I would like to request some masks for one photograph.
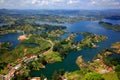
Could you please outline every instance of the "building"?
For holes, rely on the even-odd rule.
[[[41,80],[40,77],[34,77],[29,80]]]
[[[18,40],[23,41],[23,40],[27,40],[28,38],[24,35],[22,35],[18,37]]]

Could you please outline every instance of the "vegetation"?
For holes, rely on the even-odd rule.
[[[65,72],[64,69],[60,69],[56,71],[54,71],[52,78],[52,80],[61,80],[63,75],[64,75]]]
[[[81,32],[77,34],[82,34],[84,37],[85,38],[81,40],[77,45],[78,47],[76,48],[80,49],[85,47],[89,47],[92,48],[93,46],[93,48],[98,46],[95,44],[102,41],[103,41],[107,39],[107,37],[105,36],[98,35],[87,32]]]
[[[28,63],[27,66],[28,69],[31,70],[40,70],[41,68],[45,68],[45,67],[40,60],[33,60],[33,61]]]
[[[53,46],[53,51],[58,52],[61,55],[62,58],[65,58],[67,56],[68,53],[71,50],[71,45],[70,42],[67,42],[66,40],[61,40],[60,42],[56,42],[56,44]],[[65,43],[64,41],[66,41]],[[64,43],[63,42],[64,42]]]
[[[45,57],[45,61],[48,63],[52,63],[62,61],[62,58],[61,58],[59,53],[57,52],[52,52],[48,53],[48,54],[43,57]]]
[[[48,38],[52,40],[55,40],[62,35],[67,32],[66,30],[62,30],[56,29],[58,30],[53,30],[49,32],[45,32],[39,35],[45,39],[47,38],[48,40]]]
[[[0,53],[2,53],[5,51],[9,51],[10,46],[11,48],[11,43],[9,42],[0,42]],[[0,54],[0,55],[1,55],[2,54]]]
[[[97,57],[92,60],[91,62],[87,62],[87,64],[82,58],[82,56],[79,56],[76,61],[76,63],[80,68],[80,70],[67,73],[64,74],[64,77],[69,80],[77,79],[78,80],[119,80],[120,78],[120,65],[119,56],[118,59],[117,58],[115,55],[120,56],[113,50],[116,50],[118,48],[119,44],[119,42],[116,42],[116,43],[112,45],[110,49],[105,49],[102,51],[98,53]]]
[[[88,80],[104,80],[104,79],[101,74],[97,73],[88,73],[85,75],[85,79]]]
[[[0,66],[1,68],[1,73],[3,74],[7,74],[9,69],[6,68],[7,64],[10,63],[11,63],[11,66],[14,66],[18,64],[18,63],[20,63],[15,60],[21,59],[25,56],[29,56],[36,55],[39,57],[36,59],[32,59],[26,63],[26,62],[22,64],[27,66],[28,67],[24,69],[35,70],[40,70],[41,68],[45,68],[45,65],[48,63],[52,63],[60,61],[62,61],[62,59],[64,59],[71,50],[77,50],[77,47],[84,48],[84,47],[88,47],[88,46],[88,44],[92,44],[92,45],[89,45],[89,47],[92,47],[93,44],[94,43],[94,44],[101,41],[106,39],[106,37],[97,35],[95,34],[84,32],[86,33],[82,33],[80,34],[84,35],[84,39],[82,41],[78,42],[79,43],[74,42],[74,36],[75,38],[76,34],[71,34],[68,38],[60,40],[57,40],[50,37],[58,37],[64,33],[66,31],[60,30],[54,30],[46,33],[48,37],[46,38],[47,37],[41,34],[40,35],[36,34],[31,34],[27,35],[28,39],[21,41],[22,44],[16,47],[11,51],[9,51],[9,50],[5,52],[4,50],[2,54],[0,63],[3,64]],[[3,44],[5,45],[0,47],[4,47],[9,48],[9,46],[5,44]],[[88,41],[89,38],[92,42],[87,43]],[[85,46],[80,46],[78,45],[83,45]],[[32,46],[29,46],[30,45]]]
[[[9,42],[0,42],[0,54],[1,52],[0,56],[0,73],[6,75],[11,69],[11,67],[15,67],[17,65],[21,63],[22,65],[21,69],[17,70],[20,74],[15,74],[15,76],[12,80],[25,80],[29,78],[28,73],[31,70],[40,70],[41,68],[45,68],[46,64],[51,63],[53,63],[61,61],[66,57],[71,50],[74,51],[80,50],[83,48],[94,48],[99,47],[95,44],[102,41],[103,41],[107,39],[107,37],[105,36],[94,34],[87,32],[83,32],[73,33],[65,39],[58,40],[56,39],[68,31],[65,30],[67,26],[57,25],[41,24],[37,24],[33,21],[38,20],[40,20],[49,22],[53,21],[55,22],[62,23],[62,20],[66,21],[71,22],[82,20],[82,18],[70,17],[66,17],[71,19],[69,19],[69,21],[63,16],[55,16],[56,18],[53,18],[54,16],[46,15],[29,15],[22,16],[24,15],[19,15],[19,17],[17,17],[17,13],[16,15],[8,15],[0,16],[0,20],[7,24],[0,27],[0,34],[5,34],[13,32],[25,32],[25,33],[28,38],[28,39],[21,41],[20,45],[15,47],[13,50],[9,50],[10,46],[11,48],[11,43]],[[120,79],[120,62],[119,60],[115,58],[111,58],[110,55],[114,53],[118,53],[118,55],[120,50],[119,42],[115,43],[115,45],[114,43],[110,49],[106,49],[102,51],[97,55],[97,60],[96,58],[92,61],[87,63],[86,64],[82,58],[83,57],[78,57],[76,62],[77,64],[80,68],[81,69],[76,71],[70,72],[66,72],[63,70],[59,70],[54,72],[52,78],[54,80],[59,80],[67,78],[65,79],[71,80],[75,79],[80,80],[115,80],[113,79],[118,80]],[[118,30],[119,25],[114,25],[108,23],[100,22],[101,25],[105,25],[109,29]],[[84,38],[81,41],[75,42],[74,39],[78,34],[83,35]],[[103,73],[102,71],[105,70],[110,69],[108,68],[113,69],[107,73]],[[40,34],[36,34],[37,30],[42,32]],[[41,75],[41,79],[45,79],[45,76]],[[114,79],[109,77],[113,74],[114,78]],[[114,28],[110,28],[113,27],[114,26]],[[10,63],[10,68],[9,66]]]
[[[115,68],[116,74],[117,72],[118,79],[120,79],[120,64],[116,66]]]
[[[120,42],[116,42],[116,43],[111,46],[111,47],[115,53],[120,54]]]
[[[86,68],[83,69],[74,71],[73,72],[65,73],[64,76],[67,80],[75,80],[73,79],[82,80],[104,80],[104,79],[103,75],[95,72],[92,72]],[[84,73],[84,71],[85,71],[85,72]]]
[[[62,26],[54,25],[42,24],[44,25],[37,25],[41,28],[44,28],[44,30],[50,32],[54,30],[61,30],[66,29],[66,26]]]
[[[76,79],[79,80],[83,80],[84,76],[84,74],[81,74],[83,73],[79,70],[71,72],[68,73],[65,73],[64,77],[68,79],[66,80],[72,80]]]
[[[84,35],[84,37],[81,41],[77,42],[74,41],[74,38],[77,34],[73,34],[73,32],[68,38],[60,40],[61,41],[55,41],[55,45],[53,47],[53,51],[60,53],[61,57],[64,58],[66,57],[68,53],[72,50],[81,50],[83,48],[88,47],[92,48],[93,47],[97,47],[96,44],[96,43],[107,39],[107,37],[105,36],[98,35],[86,32],[80,32],[82,33],[77,33],[80,34]]]
[[[116,72],[111,72],[103,74],[104,79],[107,80],[119,80],[117,76]]]
[[[28,78],[28,76],[24,74],[16,74],[14,78],[11,80],[27,80]]]
[[[41,38],[38,38],[37,36],[35,37],[31,37],[34,39],[29,38],[29,40],[25,41],[22,42],[24,43],[19,46],[15,47],[16,48],[11,51],[7,50],[4,51],[2,50],[2,55],[0,57],[0,63],[4,65],[1,65],[2,68],[0,68],[1,69],[3,69],[4,66],[5,68],[8,63],[16,64],[19,63],[15,61],[20,58],[20,59],[25,56],[27,55],[31,55],[36,54],[34,55],[38,54],[42,54],[40,53],[43,52],[49,49],[51,45],[48,41],[46,41]],[[31,44],[29,43],[39,44],[39,47],[38,45],[33,47],[27,46],[24,44]],[[2,46],[4,45],[0,46],[4,48],[0,48],[3,49],[5,48],[3,47],[7,45]]]
[[[119,46],[120,46],[119,42],[117,42],[113,44],[112,45],[110,49],[104,49],[103,51],[99,52],[98,56],[97,54],[98,58],[99,58],[103,59],[105,64],[106,64],[110,66],[114,66],[112,65],[116,66],[120,64],[119,55]]]
[[[101,22],[103,21],[99,22],[99,24],[103,26],[104,28],[116,31],[120,31],[120,25],[118,24],[114,24],[114,25],[110,23],[106,22]]]

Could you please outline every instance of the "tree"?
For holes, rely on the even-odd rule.
[[[84,67],[83,69],[82,67],[80,71],[83,72],[81,73],[85,75],[86,74],[89,72],[91,72],[91,70],[87,68]]]
[[[119,79],[120,79],[120,65],[117,65],[115,68],[115,70]]]
[[[116,73],[117,72],[120,72],[120,65],[117,65],[115,68]]]
[[[104,80],[104,79],[101,74],[92,72],[90,73],[85,74],[85,80]]]
[[[64,75],[65,72],[64,69],[59,69],[58,71],[59,75],[62,75],[60,76]]]
[[[54,71],[52,78],[52,80],[59,80],[60,78],[59,73],[56,71]]]
[[[25,74],[18,74],[17,76],[16,74],[12,80],[28,80],[28,76]]]
[[[63,76],[65,72],[64,69],[59,69],[58,71],[54,71],[52,78],[52,80],[61,80],[61,76]]]
[[[40,78],[42,80],[44,80],[46,77],[42,74],[41,73]]]
[[[59,43],[58,43],[54,45],[53,50],[53,51],[57,52],[62,51],[59,49],[63,49],[62,45]]]

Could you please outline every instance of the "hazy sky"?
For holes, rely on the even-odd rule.
[[[13,9],[120,9],[120,0],[0,0],[0,6],[1,10],[2,8]]]

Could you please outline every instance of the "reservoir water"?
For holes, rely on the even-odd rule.
[[[87,61],[88,61],[92,60],[95,55],[100,51],[105,48],[109,48],[111,45],[112,44],[118,41],[120,41],[120,32],[116,32],[111,30],[104,29],[98,22],[100,21],[80,21],[69,25],[70,26],[67,26],[68,33],[65,34],[61,37],[63,38],[67,37],[70,33],[75,32],[73,33],[80,32],[89,32],[101,35],[104,35],[108,37],[109,38],[105,41],[98,43],[98,46],[100,47],[96,48],[85,48],[80,51],[74,52],[70,52],[66,58],[61,62],[59,62],[52,64],[47,64],[45,69],[42,69],[38,71],[32,71],[30,72],[31,76],[36,76],[36,77],[41,75],[42,74],[49,78],[50,78],[55,70],[63,69],[67,72],[68,72],[72,71],[77,70],[79,69],[77,65],[76,66],[76,61],[77,57],[82,55],[84,60]],[[0,38],[0,42],[3,41],[1,42],[5,41],[9,41],[12,42],[13,45],[12,46],[13,48],[21,43],[17,40],[17,39],[19,35],[20,34],[8,34],[4,35],[4,36]],[[81,38],[83,37],[78,35],[75,39],[76,40],[78,40],[76,41],[83,39]],[[114,20],[112,23],[116,23]]]
[[[101,26],[100,26],[98,22],[100,21],[82,21],[74,23],[67,27],[67,30],[70,32],[62,36],[62,37],[66,38],[64,37],[69,35],[69,33],[76,32],[74,33],[79,32],[85,32],[83,31],[88,32],[94,33],[96,34],[108,36],[108,39],[105,41],[98,43],[99,47],[97,48],[85,48],[80,51],[74,52],[69,53],[67,57],[62,61],[64,62],[59,62],[52,64],[47,64],[45,69],[42,69],[38,71],[31,71],[31,76],[40,76],[42,74],[49,78],[50,78],[55,70],[63,69],[67,72],[68,72],[72,71],[77,70],[79,69],[77,65],[76,66],[76,61],[77,57],[82,55],[84,60],[87,61],[88,61],[92,60],[95,55],[100,51],[105,48],[109,48],[111,45],[112,44],[118,41],[120,41],[120,32],[117,32],[110,30],[105,29]],[[78,36],[74,39],[78,40],[81,39],[81,36]]]
[[[19,42],[18,37],[22,34],[14,33],[10,33],[8,34],[2,35],[0,38],[0,42],[7,42],[8,41],[12,43],[10,50],[11,49],[12,49],[19,45],[20,45],[20,40]]]
[[[107,19],[103,19],[102,21],[114,24],[120,24],[120,20],[115,20]]]
[[[5,26],[8,24],[2,23],[0,21],[0,27]]]

